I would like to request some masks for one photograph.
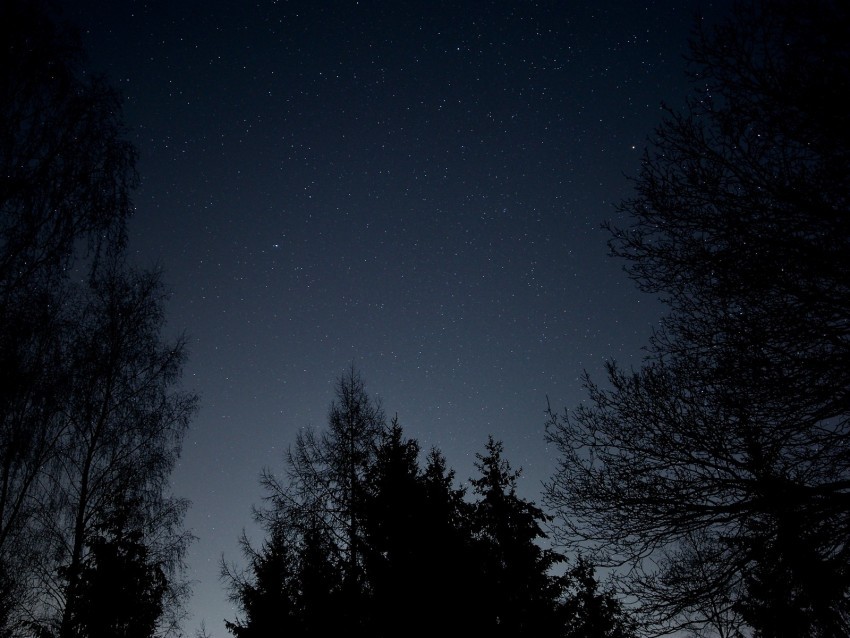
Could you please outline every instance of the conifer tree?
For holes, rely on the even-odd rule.
[[[225,566],[225,574],[229,579],[229,597],[243,611],[243,616],[232,621],[225,621],[226,628],[237,638],[264,638],[277,634],[285,634],[299,628],[296,599],[298,595],[296,556],[283,530],[279,527],[270,531],[270,535],[259,550],[254,550],[244,534],[240,542],[249,564],[247,573],[239,574]]]
[[[636,626],[611,588],[604,589],[597,579],[592,565],[583,557],[579,556],[572,567],[567,572],[564,580],[567,590],[560,613],[565,629],[564,638],[632,638],[635,634]]]
[[[396,417],[383,437],[367,474],[367,482],[363,510],[366,579],[369,587],[372,630],[379,636],[389,636],[404,632],[410,618],[423,616],[422,602],[427,592],[422,589],[433,566],[422,560],[427,554],[421,550],[428,541],[422,534],[426,515],[425,492],[418,465],[419,447],[417,442],[403,437],[402,429]]]
[[[90,638],[149,638],[155,634],[166,599],[169,585],[168,577],[163,565],[157,561],[148,545],[135,508],[119,502],[115,508],[87,533],[85,557],[73,589],[68,591],[69,635]]]
[[[521,474],[520,470],[514,471],[507,460],[503,458],[503,445],[490,436],[485,447],[485,454],[477,454],[477,466],[480,476],[472,480],[473,490],[478,498],[474,506],[473,522],[480,554],[482,583],[481,599],[487,611],[485,618],[490,630],[497,635],[512,636],[535,636],[556,635],[559,630],[558,609],[562,593],[562,581],[550,572],[563,559],[557,553],[540,545],[546,537],[541,525],[546,521],[546,516],[540,508],[517,494],[517,481]]]
[[[363,511],[368,489],[367,477],[385,427],[384,414],[379,402],[373,400],[366,392],[362,378],[353,366],[337,381],[336,396],[329,409],[327,429],[319,433],[311,429],[300,432],[288,453],[286,478],[282,479],[266,469],[260,482],[266,491],[267,508],[256,512],[257,520],[269,531],[284,532],[296,554],[296,611],[306,635],[322,635],[337,626],[347,626],[349,630],[366,631],[369,590],[365,568],[368,547],[364,539]],[[223,566],[223,576],[239,591],[240,576]],[[328,615],[329,604],[335,611]]]

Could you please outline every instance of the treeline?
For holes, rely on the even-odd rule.
[[[549,418],[547,437],[561,454],[543,497],[549,514],[516,494],[516,478],[498,441],[487,442],[468,490],[461,489],[439,451],[424,452],[367,395],[354,369],[340,379],[326,430],[302,432],[289,451],[285,476],[263,475],[266,503],[255,512],[267,538],[256,548],[243,539],[248,571],[224,570],[241,614],[227,625],[236,638],[347,633],[594,636],[661,635],[677,632],[740,638],[838,638],[850,634],[850,117],[845,98],[850,92],[850,4],[828,0],[738,3],[726,21],[695,29],[689,61],[694,90],[680,111],[667,110],[642,160],[633,198],[621,203],[627,226],[611,226],[611,248],[640,288],[669,304],[639,369],[626,372],[611,361],[605,384],[587,379],[589,402]],[[195,396],[179,388],[185,342],[162,339],[164,291],[158,273],[128,267],[125,253],[135,171],[135,150],[124,138],[120,96],[101,79],[86,73],[79,42],[35,0],[0,2],[0,502],[0,638],[146,637],[175,634],[187,590],[181,569],[189,535],[181,525],[186,503],[169,495],[170,474],[195,405]],[[617,571],[617,592],[597,583],[594,566]]]
[[[266,505],[255,513],[267,536],[261,547],[253,547],[243,537],[242,546],[250,568],[244,573],[224,564],[224,575],[242,615],[226,624],[236,638],[258,638],[275,635],[324,636],[342,632],[375,636],[455,634],[501,636],[625,637],[631,635],[631,622],[612,590],[599,586],[592,566],[580,558],[566,567],[563,556],[543,546],[546,514],[516,492],[519,471],[512,470],[500,442],[490,439],[477,459],[478,476],[471,481],[471,496],[459,487],[441,452],[433,448],[424,458],[418,442],[405,436],[397,417],[388,424],[380,406],[367,395],[360,376],[353,368],[339,379],[326,430],[301,432],[289,452],[284,479],[267,472],[262,476]]]

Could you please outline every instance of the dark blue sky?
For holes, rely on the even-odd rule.
[[[199,538],[188,558],[196,584],[185,629],[191,634],[203,621],[216,638],[226,636],[221,619],[234,617],[218,577],[219,557],[239,561],[237,538],[262,494],[256,481],[263,466],[283,471],[282,455],[300,427],[324,425],[336,378],[354,361],[370,390],[425,448],[437,445],[465,482],[490,433],[504,441],[507,458],[524,469],[523,494],[536,500],[555,462],[543,439],[547,395],[554,407],[573,406],[585,398],[579,380],[585,369],[598,378],[606,358],[636,364],[662,307],[638,293],[607,252],[601,221],[618,218],[613,205],[627,196],[648,136],[662,115],[660,103],[680,104],[688,89],[682,57],[698,6],[709,20],[727,9],[729,2],[352,2],[60,0],[68,18],[82,29],[93,70],[106,73],[125,95],[129,135],[139,148],[141,181],[130,246],[140,264],[162,266],[174,296],[168,307],[170,329],[189,333],[191,349],[184,382],[203,398],[174,478],[174,491],[194,501],[186,523]]]

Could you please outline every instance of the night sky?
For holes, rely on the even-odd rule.
[[[202,402],[174,477],[174,492],[194,502],[185,523],[199,537],[188,557],[195,588],[185,628],[190,635],[204,622],[215,638],[226,637],[221,619],[235,617],[218,576],[220,557],[239,562],[238,536],[244,526],[255,537],[250,506],[260,503],[259,473],[264,466],[283,471],[283,454],[302,426],[324,427],[336,379],[353,361],[370,391],[425,449],[437,445],[465,483],[489,434],[504,441],[507,459],[524,470],[522,494],[537,501],[556,460],[543,441],[547,396],[555,409],[581,402],[583,370],[599,378],[606,358],[635,366],[663,307],[638,291],[607,252],[603,220],[618,220],[614,205],[628,195],[647,139],[662,116],[661,104],[680,105],[689,87],[682,58],[697,8],[710,20],[727,10],[729,2],[299,2],[59,0],[67,18],[81,28],[93,70],[105,73],[124,94],[128,137],[139,147],[141,186],[130,231],[132,259],[145,266],[162,266],[173,297],[168,307],[169,331],[191,337],[184,385],[199,392]]]

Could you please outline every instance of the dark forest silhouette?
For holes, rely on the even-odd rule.
[[[468,499],[438,450],[432,449],[424,460],[417,440],[406,438],[397,417],[387,424],[381,407],[367,395],[358,372],[352,368],[337,381],[337,399],[330,408],[327,430],[301,432],[288,454],[284,478],[264,472],[265,506],[256,510],[256,518],[268,535],[262,546],[254,549],[244,537],[241,543],[250,568],[243,573],[224,563],[222,572],[243,615],[226,623],[236,638],[251,638],[281,633],[296,636],[322,636],[345,631],[374,636],[433,635],[449,631],[464,635],[519,636],[595,636],[612,638],[630,636],[630,622],[613,591],[599,585],[589,564],[579,560],[571,570],[554,571],[565,561],[557,552],[542,547],[546,517],[542,510],[516,493],[518,475],[504,457],[502,444],[491,438],[477,459],[478,476],[471,481],[472,499]]]
[[[517,479],[500,442],[491,438],[477,457],[477,473],[463,489],[438,449],[424,453],[367,393],[354,367],[339,378],[326,429],[302,431],[289,450],[283,476],[263,473],[264,504],[254,513],[266,536],[259,548],[241,539],[247,570],[221,565],[239,615],[226,623],[235,638],[348,634],[620,637],[683,630],[726,637],[836,637],[850,634],[850,287],[850,124],[845,96],[850,93],[850,7],[828,0],[803,3],[754,1],[740,4],[726,22],[694,31],[689,64],[695,90],[680,112],[671,110],[654,134],[635,181],[635,196],[621,205],[630,225],[611,230],[611,248],[641,290],[659,296],[669,307],[639,370],[626,372],[612,362],[604,385],[586,379],[590,402],[560,415],[550,411],[547,436],[561,454],[540,506],[517,495]],[[190,537],[181,524],[187,503],[169,495],[169,479],[197,399],[179,386],[186,341],[163,339],[165,294],[159,273],[130,268],[124,254],[137,151],[126,139],[119,94],[102,79],[88,74],[77,36],[36,1],[8,0],[0,4],[0,561],[0,638],[145,638],[177,633],[188,590],[181,568]],[[597,568],[611,568],[616,578],[603,586],[595,574]]]

